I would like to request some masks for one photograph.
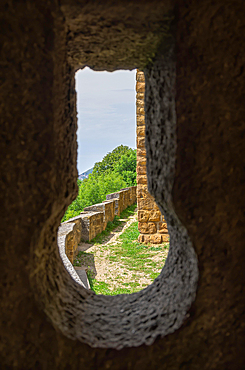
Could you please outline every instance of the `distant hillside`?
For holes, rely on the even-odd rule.
[[[93,169],[92,167],[91,169],[89,169],[86,171],[82,173],[78,176],[78,179],[82,180],[89,177],[87,176],[92,173]]]

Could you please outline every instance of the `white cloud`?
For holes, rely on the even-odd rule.
[[[92,167],[95,162],[100,160],[110,151],[121,144],[135,147],[136,118],[135,97],[135,71],[98,72],[95,72],[87,68],[76,73],[77,104],[78,116],[78,169],[79,173],[83,172]]]

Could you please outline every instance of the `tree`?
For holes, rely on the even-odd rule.
[[[115,166],[115,171],[119,173],[127,184],[127,186],[132,186],[136,185],[136,150],[132,150],[132,151],[126,154],[122,155],[119,161]]]
[[[100,203],[106,199],[106,195],[117,191],[123,188],[127,187],[127,183],[123,180],[122,176],[115,172],[111,172],[107,171],[109,172],[104,173],[99,176],[98,175],[90,174],[88,178],[81,181],[77,198],[70,204],[65,214],[62,219],[62,223],[63,222],[69,219],[78,215],[82,212],[85,207],[98,203]]]
[[[135,151],[127,146],[120,145],[111,152],[108,153],[100,162],[96,162],[93,169],[93,174],[95,174],[99,175],[107,171],[114,171],[115,167],[115,166],[119,161],[123,155],[128,154]]]
[[[62,220],[62,222],[67,220],[80,214],[85,207],[104,201],[106,199],[106,195],[118,191],[123,188],[136,185],[136,150],[133,149],[126,146],[121,145],[105,156],[101,162],[96,162],[93,171],[88,178],[82,181],[78,180],[79,189],[78,196],[68,208]]]

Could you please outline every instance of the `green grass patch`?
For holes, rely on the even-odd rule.
[[[134,292],[138,291],[137,288],[132,288],[130,283],[130,287],[128,288],[119,287],[115,289],[111,289],[109,285],[110,284],[104,283],[106,282],[96,281],[94,280],[92,283],[92,287],[90,283],[91,288],[96,294],[111,295],[111,296],[121,294],[130,294]]]
[[[154,256],[168,248],[168,244],[163,244],[158,246],[154,246],[141,244],[137,241],[139,235],[138,226],[138,222],[134,222],[120,235],[119,240],[120,242],[115,245],[110,247],[111,254],[107,258],[109,263],[119,262],[121,267],[125,267],[127,271],[131,272],[133,271],[132,281],[127,283],[123,282],[123,275],[113,278],[119,283],[121,283],[121,287],[114,288],[114,287],[107,283],[103,283],[99,281],[93,280],[92,289],[98,294],[111,295],[132,293],[138,291],[142,288],[138,282],[140,276],[147,276],[152,282],[159,275],[165,262],[165,257],[158,262],[151,260]]]
[[[92,253],[84,252],[79,252],[74,264],[76,266],[86,265],[89,268],[87,274],[91,289],[97,294],[109,295],[128,294],[136,292],[144,288],[156,278],[160,273],[166,259],[169,244],[165,243],[160,245],[145,245],[138,242],[139,231],[138,230],[138,222],[134,222],[120,235],[116,244],[102,245],[98,245],[100,255],[99,260],[105,257],[107,264],[106,281],[96,280],[94,273],[94,257]],[[113,222],[108,223],[106,230],[100,235],[93,239],[92,243],[101,244],[105,241],[112,231],[119,226],[123,226],[124,222],[120,219],[126,219],[135,213],[135,204],[123,211],[120,217],[115,217]],[[146,277],[148,283],[144,283]],[[107,253],[103,256],[103,252]]]
[[[133,215],[136,207],[136,204],[134,204],[130,206],[125,210],[121,213],[120,218],[117,216],[115,216],[114,220],[111,222],[109,221],[106,228],[102,233],[98,235],[93,239],[92,239],[90,243],[101,244],[105,241],[112,231],[116,229],[118,226],[122,226],[124,222],[120,220],[123,219],[127,218],[132,215]]]
[[[73,265],[79,267],[83,265],[84,266],[90,266],[94,265],[94,257],[92,253],[82,252],[84,251],[79,251],[77,255],[74,260]]]
[[[120,216],[120,218],[128,218],[130,216],[134,215],[136,206],[138,205],[134,204],[128,207],[123,211],[122,212]]]

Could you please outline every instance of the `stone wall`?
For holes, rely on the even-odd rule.
[[[104,203],[97,204],[87,207],[84,208],[84,211],[88,211],[90,212],[92,211],[97,212],[101,212],[103,213],[103,217],[104,229],[105,229],[108,222],[112,222],[115,216],[115,201],[111,200],[113,201],[102,202]]]
[[[1,17],[2,26],[0,56],[1,106],[0,168],[1,240],[0,271],[0,364],[2,369],[117,370],[127,369],[196,370],[244,370],[245,314],[245,255],[244,240],[245,220],[244,89],[245,9],[243,0],[167,1],[84,1],[72,0],[50,1],[20,1],[2,0]],[[146,81],[145,110],[148,186],[168,222],[170,249],[167,260],[159,277],[146,289],[131,295],[106,296],[96,295],[75,282],[65,268],[57,249],[57,230],[66,208],[77,195],[77,165],[75,71],[86,65],[96,70],[144,69]],[[173,27],[167,22],[173,18]]]
[[[61,224],[58,230],[58,246],[61,235],[66,235],[64,240],[65,252],[70,262],[73,263],[78,251],[78,244],[82,241],[90,241],[103,231],[106,227],[108,222],[113,220],[116,215],[120,217],[120,213],[130,205],[136,203],[136,186],[134,186],[119,191],[119,192],[107,195],[108,200],[107,200],[102,203],[97,204],[84,208],[84,210],[81,214],[66,221]],[[115,207],[116,203],[118,207]]]
[[[137,198],[138,210],[139,232],[140,232],[139,239],[140,242],[156,244],[169,241],[169,236],[166,222],[157,205],[153,198],[148,191],[147,182],[146,156],[145,141],[145,114],[144,105],[145,83],[144,72],[137,70],[136,79],[136,93],[137,131]]]
[[[130,205],[136,203],[137,199],[136,192],[136,186],[133,187],[122,189],[118,192],[113,193],[106,196],[106,201],[104,202],[111,200],[115,200],[115,214],[119,216],[120,216],[120,213]]]

